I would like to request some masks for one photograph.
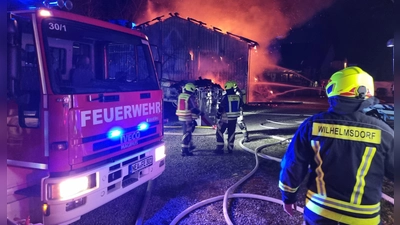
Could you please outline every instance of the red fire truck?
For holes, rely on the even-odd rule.
[[[9,12],[7,37],[8,45],[7,133],[7,212],[8,222],[15,223],[29,217],[32,223],[57,224],[68,224],[79,219],[84,214],[159,176],[165,170],[165,146],[163,142],[163,117],[162,102],[163,96],[155,70],[155,66],[147,37],[142,33],[128,28],[59,10],[43,8]]]

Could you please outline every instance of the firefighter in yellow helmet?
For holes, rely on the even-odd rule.
[[[183,134],[181,144],[182,156],[191,156],[194,154],[191,152],[195,147],[192,142],[192,133],[195,129],[196,124],[194,119],[197,119],[199,115],[202,115],[202,112],[198,109],[198,105],[195,93],[196,88],[193,83],[186,83],[183,91],[178,97],[176,115],[178,116],[178,120],[182,123]]]
[[[228,81],[225,85],[225,89],[226,93],[222,97],[218,106],[217,119],[218,119],[216,135],[217,143],[216,151],[215,149],[213,153],[219,154],[223,154],[224,142],[223,134],[228,129],[228,146],[227,148],[229,153],[233,152],[235,137],[235,132],[237,120],[240,115],[242,108],[243,102],[240,96],[235,93],[234,82]]]
[[[380,224],[380,205],[382,184],[384,176],[394,181],[394,131],[390,126],[381,120],[363,113],[363,109],[379,102],[374,96],[374,83],[373,78],[359,67],[348,67],[333,74],[326,86],[326,92],[330,106],[328,110],[310,117],[303,122],[296,132],[282,160],[279,185],[281,191],[284,210],[292,216],[297,200],[296,195],[304,178],[309,174],[304,212],[304,218],[305,224],[350,224],[375,225]]]

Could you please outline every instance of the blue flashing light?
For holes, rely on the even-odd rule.
[[[120,25],[131,29],[135,28],[136,24],[133,22],[132,21],[119,19],[120,20],[116,19],[118,20],[110,20],[108,21],[114,24]]]
[[[144,131],[148,129],[149,128],[149,124],[147,122],[143,122],[138,125],[138,130],[140,131]]]
[[[33,2],[30,0],[19,0],[20,3],[25,4],[30,4]]]
[[[118,127],[114,127],[116,128],[113,128],[109,131],[107,135],[109,139],[117,139],[121,137],[123,133],[123,129]]]

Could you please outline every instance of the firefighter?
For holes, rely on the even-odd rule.
[[[246,124],[245,123],[243,117],[243,110],[241,106],[240,115],[237,120],[237,123],[239,127],[242,132],[245,143],[249,141],[249,138]],[[234,90],[236,94],[240,96],[244,105],[244,100],[245,102],[243,95],[244,97],[243,91],[239,89],[236,82],[235,81],[231,81],[233,84]]]
[[[196,88],[193,83],[187,83],[184,87],[183,93],[181,93],[178,97],[177,107],[176,114],[178,116],[178,120],[182,123],[183,134],[181,144],[182,156],[191,156],[194,154],[191,152],[195,147],[192,142],[192,131],[193,133],[197,124],[195,120],[200,116],[204,114],[198,109],[198,104],[195,93]]]
[[[279,185],[281,191],[284,211],[291,215],[295,209],[299,187],[308,172],[309,175],[304,213],[304,224],[380,224],[380,209],[381,191],[384,175],[394,182],[394,130],[384,122],[374,117],[367,115],[361,110],[379,102],[374,96],[374,82],[372,77],[360,68],[355,66],[346,68],[333,74],[326,86],[326,92],[330,106],[328,110],[310,117],[303,122],[296,132],[282,160]]]
[[[222,96],[219,104],[216,118],[218,119],[217,126],[216,136],[217,142],[217,147],[214,153],[219,154],[223,154],[224,142],[223,133],[224,135],[225,130],[228,130],[228,152],[232,153],[234,147],[235,135],[236,123],[242,109],[243,102],[240,96],[235,93],[234,82],[228,81],[225,85],[226,94]]]
[[[89,85],[91,81],[95,78],[93,71],[92,71],[90,62],[91,62],[89,57],[85,55],[80,55],[77,59],[77,60],[74,70],[73,68],[70,72],[71,81],[74,86],[82,86]]]

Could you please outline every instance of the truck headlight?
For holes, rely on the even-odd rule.
[[[48,189],[48,198],[51,199],[62,199],[60,200],[73,198],[75,196],[95,187],[96,187],[96,174],[90,174],[92,175],[80,177],[68,179],[56,184],[49,184]]]
[[[165,158],[166,154],[165,156],[165,146],[163,145],[164,146],[157,147],[155,150],[155,161],[158,161],[164,158]]]

